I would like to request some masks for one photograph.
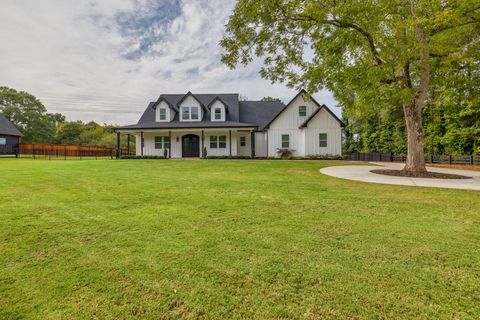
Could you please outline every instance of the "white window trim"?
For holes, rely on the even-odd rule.
[[[210,149],[226,149],[227,147],[227,136],[225,135],[213,135],[209,137],[209,145]],[[225,142],[225,146],[223,147],[220,146],[220,137],[224,137],[225,139],[224,144]],[[213,147],[212,145],[213,143]]]
[[[155,136],[154,139],[154,149],[157,150],[162,150],[166,148],[166,146],[167,142],[168,144],[169,145],[169,140],[169,136]],[[159,143],[161,147],[159,148],[157,148],[157,144],[156,139],[159,138],[160,138],[160,142]],[[168,145],[167,150],[170,147]]]
[[[161,107],[157,108],[157,114],[156,116],[157,122],[169,122],[169,109],[164,107]],[[160,116],[160,110],[165,110],[165,119],[161,119]]]
[[[201,121],[201,114],[200,107],[198,106],[181,106],[180,111],[180,121]],[[192,111],[193,109],[197,109],[198,111],[198,119],[192,119]],[[189,110],[188,114],[188,118],[184,118],[184,110],[187,109]]]
[[[211,121],[216,122],[222,121],[226,121],[225,107],[222,105],[223,106],[218,106],[212,107],[211,112]],[[215,112],[216,110],[220,110],[220,119],[216,119],[215,116]]]
[[[247,143],[246,144],[247,140],[246,136],[240,136],[240,141],[239,143],[240,147],[246,147]],[[243,143],[244,143],[242,146],[242,139],[244,140]]]

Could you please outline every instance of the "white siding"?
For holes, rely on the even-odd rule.
[[[322,108],[309,122],[307,128],[301,129],[304,131],[305,151],[305,155],[341,155],[342,152],[341,147],[341,126],[337,120],[326,110]],[[319,133],[327,133],[327,147],[325,148],[319,146]]]
[[[305,150],[303,134],[299,128],[302,123],[318,108],[314,102],[308,99],[306,101],[301,94],[296,97],[280,115],[270,125],[268,131],[268,157],[277,156],[277,149],[281,147],[281,136],[287,133],[290,137],[290,147],[288,148],[295,150],[294,156],[305,156]],[[299,117],[299,106],[305,105],[307,111],[306,116]]]
[[[207,155],[214,156],[226,156],[230,155],[230,147],[229,130],[210,130],[208,131],[204,131],[204,145],[207,150]],[[171,131],[171,158],[182,158],[182,138],[184,135],[191,134],[198,135],[199,139],[199,144],[200,156],[202,153],[202,142],[201,140],[202,136],[201,131],[193,130],[187,130],[183,131]],[[163,149],[155,149],[155,136],[169,136],[168,131],[163,132],[144,132],[144,150],[143,155],[150,155],[163,156],[164,154]],[[222,136],[226,136],[226,148],[210,148],[210,136]],[[232,156],[237,155],[237,147],[239,144],[239,135],[236,131],[232,130],[231,137],[232,146],[231,151]],[[136,154],[141,156],[140,141],[140,134],[136,138]],[[250,150],[250,145],[248,144],[248,150]],[[250,141],[247,138],[247,144]],[[249,138],[249,133],[246,134]]]
[[[265,132],[255,132],[255,157],[266,157],[267,155],[267,140],[266,142],[267,137],[267,133]]]
[[[224,121],[226,120],[226,111],[225,107],[221,101],[217,100],[210,106],[210,109],[211,121],[215,122]],[[221,119],[219,120],[215,120],[215,112],[214,112],[216,108],[220,108],[222,112],[221,113]]]
[[[206,131],[205,134],[205,146],[207,149],[207,156],[226,156],[230,155],[230,148],[229,150],[230,143],[229,138],[229,134],[228,130],[221,130],[217,131]],[[226,136],[226,148],[210,148],[210,136]],[[235,132],[232,132],[232,150],[231,148],[232,155],[236,155],[236,148],[237,146],[236,141],[236,137]]]
[[[162,149],[155,149],[155,136],[167,136],[168,138],[168,132],[157,133],[153,133],[147,132],[148,133],[144,133],[144,155],[163,156],[164,154],[164,150]]]
[[[163,101],[156,107],[155,112],[155,116],[156,122],[168,122],[173,120],[174,112],[169,108],[168,104],[164,101]],[[159,110],[161,109],[166,109],[166,119],[168,120],[160,120]]]
[[[237,148],[237,154],[241,156],[251,156],[251,133],[249,132],[238,132],[237,134],[236,132],[237,140],[236,138]],[[245,146],[242,147],[240,144],[240,137],[245,137],[245,142],[246,142]]]

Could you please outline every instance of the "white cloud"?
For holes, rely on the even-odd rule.
[[[94,120],[100,122],[127,124],[136,122],[149,101],[156,99],[160,93],[207,92],[238,92],[253,100],[266,96],[276,96],[286,101],[295,95],[293,91],[280,84],[273,85],[258,76],[259,63],[255,63],[232,71],[220,63],[221,50],[218,45],[223,33],[224,26],[233,7],[234,0],[185,0],[180,2],[180,12],[175,11],[174,0],[163,0],[169,6],[158,6],[158,0],[133,0],[127,1],[105,0],[98,1],[48,0],[37,1],[21,0],[3,0],[0,15],[0,37],[3,43],[0,47],[0,85],[30,92],[40,98],[51,112],[60,112],[67,115],[67,119]],[[151,31],[150,35],[155,39],[149,48],[154,55],[138,55],[133,59],[127,59],[129,53],[143,47],[136,33],[143,27]],[[321,102],[333,107],[335,102],[331,94],[324,91],[314,95]],[[159,18],[163,21],[162,28],[147,28]],[[128,18],[124,24],[119,23],[122,14]]]

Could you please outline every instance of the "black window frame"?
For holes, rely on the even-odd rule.
[[[290,148],[290,134],[282,134],[281,137],[281,147],[284,148]],[[285,143],[284,137],[287,137],[286,144],[286,146],[284,146],[284,141]]]
[[[319,147],[322,148],[327,148],[328,146],[328,134],[326,133],[319,133]],[[326,136],[324,137],[326,138],[322,139],[322,135]],[[326,143],[324,144],[326,145],[322,145],[322,142]]]
[[[298,113],[300,117],[306,117],[307,113],[307,107],[305,105],[301,105],[300,107],[299,105]]]

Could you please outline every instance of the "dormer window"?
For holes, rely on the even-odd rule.
[[[214,119],[217,120],[221,120],[222,118],[222,109],[220,108],[215,108],[214,111]]]
[[[167,110],[164,108],[159,108],[159,120],[162,121],[166,121],[167,119]]]
[[[304,106],[299,106],[299,116],[301,117],[305,117],[307,113],[306,106],[302,105]]]
[[[209,106],[210,110],[210,117],[211,121],[226,121],[226,107],[224,103],[217,98],[217,99],[212,102]]]
[[[199,120],[199,107],[195,106],[182,106],[181,111],[182,119],[183,121],[194,120]]]
[[[157,122],[168,122],[171,120],[170,117],[170,110],[168,106],[165,102],[162,102],[156,107],[155,112],[155,118]]]

